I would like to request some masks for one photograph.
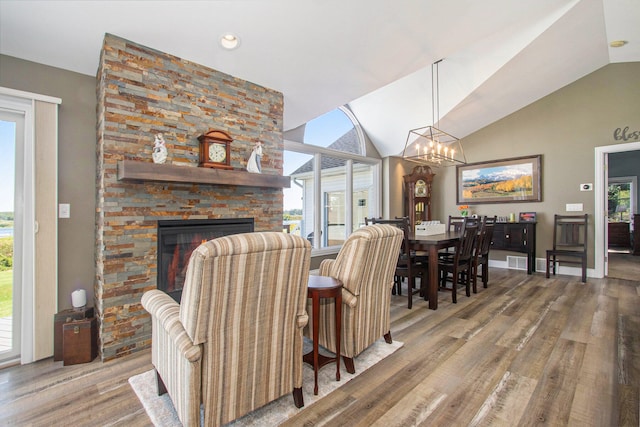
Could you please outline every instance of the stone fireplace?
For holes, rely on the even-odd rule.
[[[144,46],[107,34],[104,41],[97,78],[98,111],[96,191],[96,260],[95,305],[100,325],[100,351],[103,361],[148,348],[151,342],[151,325],[148,313],[141,307],[140,298],[145,291],[156,288],[158,277],[157,253],[158,225],[166,221],[252,218],[255,231],[282,231],[282,187],[288,185],[270,184],[275,177],[281,180],[283,151],[282,128],[283,99],[280,93]],[[198,168],[198,137],[211,129],[221,129],[231,135],[231,171]],[[249,174],[244,170],[253,145],[259,141],[263,142],[262,175]],[[154,135],[163,134],[169,154],[165,164],[152,164]]]

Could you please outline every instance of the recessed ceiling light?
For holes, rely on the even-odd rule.
[[[223,48],[230,50],[236,49],[239,46],[240,42],[239,38],[235,35],[231,33],[225,33],[227,34],[223,34],[220,38],[220,43]]]
[[[615,48],[621,47],[627,44],[628,42],[625,40],[616,40],[610,42],[610,47]]]

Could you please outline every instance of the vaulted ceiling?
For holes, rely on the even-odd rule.
[[[285,100],[284,130],[292,129],[339,106],[348,104],[381,154],[387,156],[402,152],[408,130],[431,124],[434,116],[445,131],[462,138],[610,63],[640,61],[640,2],[636,0],[446,0],[249,0],[173,1],[60,1],[0,0],[0,53],[85,74],[95,76],[104,33],[110,33],[282,92]],[[439,65],[439,115],[432,113],[431,64],[444,58]],[[218,41],[224,32],[232,32],[241,38],[240,47],[230,51],[221,48]],[[608,44],[615,39],[629,41],[621,48],[611,48]]]

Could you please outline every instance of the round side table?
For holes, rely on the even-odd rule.
[[[318,395],[318,370],[323,366],[334,361],[336,362],[336,380],[340,381],[340,348],[341,338],[342,284],[340,280],[331,277],[310,275],[308,283],[308,298],[312,298],[312,320],[313,350],[303,356],[303,360],[313,366],[315,383],[314,390],[314,394]],[[336,344],[336,354],[333,358],[318,353],[319,325],[319,314],[320,298],[335,298],[335,304]]]

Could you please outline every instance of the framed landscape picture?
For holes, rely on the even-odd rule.
[[[457,172],[456,180],[457,186],[457,204],[475,204],[521,202],[541,202],[541,155],[534,156],[522,157],[483,162],[456,166]]]

